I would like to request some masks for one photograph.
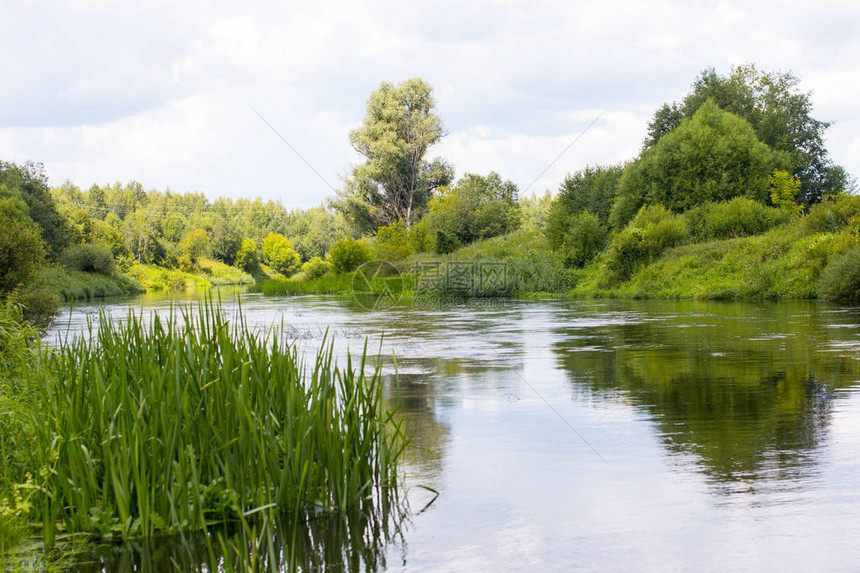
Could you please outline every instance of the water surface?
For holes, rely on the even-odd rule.
[[[431,309],[403,305],[371,312],[346,297],[265,298],[251,293],[241,298],[241,310],[250,324],[261,329],[283,323],[302,350],[313,354],[327,332],[340,356],[365,344],[384,357],[389,404],[398,406],[413,442],[405,466],[410,513],[398,534],[369,538],[317,524],[303,547],[290,547],[310,569],[410,571],[594,571],[855,570],[860,556],[860,309],[809,303],[714,303],[702,302],[481,300]],[[81,570],[161,570],[173,555],[164,542],[156,546],[104,549]],[[99,306],[82,306],[61,318],[47,339],[54,341],[80,333]],[[175,301],[146,297],[108,304],[104,310],[120,317],[129,311],[169,313]],[[236,309],[236,300],[226,295],[222,303],[229,313]]]

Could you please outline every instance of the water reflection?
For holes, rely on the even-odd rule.
[[[558,339],[553,348],[574,387],[605,399],[629,403],[649,414],[669,452],[695,455],[703,471],[716,482],[745,482],[759,478],[785,480],[813,470],[814,457],[809,454],[819,447],[827,430],[832,403],[839,389],[854,385],[860,374],[860,364],[851,352],[833,352],[852,340],[853,330],[832,328],[841,324],[851,325],[857,322],[857,314],[847,312],[840,318],[820,305],[796,303],[759,306],[690,302],[666,304],[644,303],[612,311],[618,323],[595,326],[574,318],[571,325],[557,329]],[[584,306],[577,314],[584,318],[602,309]],[[735,486],[724,491],[738,491]]]
[[[282,525],[257,524],[252,531],[233,526],[214,527],[206,537],[202,534],[167,537],[114,544],[103,544],[86,547],[56,566],[61,569],[83,573],[133,572],[156,573],[171,571],[245,571],[248,563],[252,564],[251,571],[361,571],[372,572],[385,570],[387,562],[386,547],[402,542],[401,527],[404,515],[401,508],[385,503],[372,508],[364,508],[345,515],[306,518],[295,524],[284,518]]]
[[[459,306],[431,309],[401,305],[372,313],[344,297],[265,298],[250,294],[241,301],[247,322],[260,328],[284,321],[299,348],[314,353],[326,331],[335,335],[335,355],[362,349],[367,336],[369,351],[384,360],[386,404],[397,408],[412,442],[404,463],[411,515],[379,536],[360,524],[353,529],[320,522],[276,538],[304,570],[509,571],[747,569],[831,569],[860,559],[854,540],[860,535],[858,479],[860,475],[860,391],[860,311],[821,304],[754,304],[624,301],[508,301],[486,308]],[[116,548],[94,570],[173,570],[206,570],[207,554],[190,555],[163,543],[137,549]],[[121,316],[130,308],[166,312],[171,303],[162,300],[113,305],[108,311]],[[609,462],[597,457],[559,417],[563,418]],[[85,313],[78,311],[70,320],[73,332]],[[431,506],[420,512],[434,496],[423,485],[441,493]]]

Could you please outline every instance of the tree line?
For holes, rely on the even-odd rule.
[[[643,245],[642,226],[649,220],[662,229],[662,244],[672,244],[671,218],[684,214],[688,221],[705,220],[704,206],[730,204],[729,210],[756,212],[762,227],[786,217],[796,217],[829,196],[854,189],[846,170],[832,162],[823,143],[829,123],[812,117],[811,94],[800,90],[798,79],[789,73],[769,73],[749,65],[734,67],[727,76],[706,68],[680,101],[663,104],[652,117],[640,154],[624,164],[589,166],[566,176],[555,196],[520,198],[517,186],[497,173],[455,175],[453,165],[429,154],[446,133],[430,86],[416,77],[398,84],[384,83],[368,99],[363,125],[349,134],[350,142],[365,160],[351,171],[337,195],[316,208],[291,210],[276,201],[220,198],[212,201],[203,194],[151,190],[136,182],[79,188],[69,181],[51,189],[42,165],[0,162],[0,296],[21,291],[44,262],[77,270],[108,274],[140,264],[194,272],[205,258],[258,275],[262,265],[280,275],[313,278],[330,271],[349,271],[369,258],[401,259],[417,252],[449,253],[467,244],[526,228],[542,230],[552,248],[570,267],[584,266],[613,242]]]

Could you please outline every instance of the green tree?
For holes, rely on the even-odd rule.
[[[602,251],[606,244],[607,238],[607,232],[599,218],[587,211],[572,216],[563,244],[564,258],[567,265],[577,267],[583,267]]]
[[[336,273],[350,272],[356,270],[358,267],[372,259],[372,249],[363,241],[358,241],[349,237],[343,237],[334,243],[328,255],[329,262]]]
[[[28,225],[12,218],[6,214],[0,212],[0,296],[6,295],[31,280],[44,258],[45,254],[43,243],[34,225]]]
[[[215,224],[213,228],[211,246],[211,252],[213,257],[229,265],[233,265],[242,242],[242,238],[237,229],[232,219],[228,218],[221,218]]]
[[[209,248],[209,237],[207,232],[203,229],[195,229],[187,232],[177,246],[177,250],[180,255],[187,258],[192,267],[197,265],[200,258],[206,254]]]
[[[246,237],[242,239],[240,246],[236,254],[234,265],[238,268],[250,273],[256,272],[259,267],[259,263],[257,255],[257,248],[254,240]]]
[[[290,242],[281,233],[269,233],[263,240],[261,246],[263,258],[263,262],[279,272],[286,274],[292,274],[300,267],[301,261],[299,255],[293,248]]]
[[[375,241],[376,253],[377,258],[385,260],[397,260],[405,258],[414,252],[414,248],[409,239],[409,233],[404,224],[398,220],[387,226],[379,227]]]
[[[791,218],[796,219],[802,214],[803,206],[795,203],[801,191],[801,184],[800,180],[791,176],[787,171],[777,170],[769,177],[769,181],[771,188],[770,193],[771,203],[789,215]]]
[[[451,188],[443,188],[438,196],[431,201],[428,216],[430,228],[456,238],[459,243],[469,243],[479,239],[489,238],[510,232],[518,228],[522,222],[522,214],[518,200],[518,190],[515,184],[508,180],[504,181],[497,173],[492,172],[486,176],[467,173]]]
[[[694,82],[692,91],[680,102],[665,104],[659,108],[650,122],[645,147],[652,147],[663,137],[681,125],[683,119],[692,117],[705,102],[711,100],[719,107],[748,121],[761,141],[779,151],[786,152],[790,160],[788,170],[801,181],[800,201],[807,205],[819,202],[823,196],[851,187],[851,183],[844,169],[833,164],[824,145],[824,132],[831,124],[812,117],[811,93],[799,91],[799,79],[790,73],[770,73],[761,71],[753,65],[734,66],[728,76],[719,75],[713,68],[705,69]]]
[[[655,145],[643,151],[639,159],[625,167],[618,184],[617,197],[610,215],[611,224],[619,230],[644,205],[660,203],[674,211],[680,212],[709,201],[725,201],[738,196],[744,196],[766,204],[769,199],[769,174],[789,163],[786,154],[774,150],[760,141],[749,123],[736,115],[722,110],[713,101],[706,101],[691,118],[683,120],[680,126],[661,138]]]
[[[58,210],[47,183],[48,179],[42,164],[29,162],[20,166],[14,163],[0,161],[0,186],[5,186],[11,189],[16,189],[20,194],[20,198],[27,204],[29,217],[38,225],[49,256],[57,256],[69,243],[69,230],[67,222]]]
[[[359,232],[365,232],[401,219],[408,227],[422,215],[433,192],[437,187],[448,184],[453,177],[453,169],[440,158],[427,162],[427,151],[445,135],[443,125],[435,110],[436,106],[431,87],[420,79],[414,78],[397,85],[385,82],[369,97],[363,126],[350,134],[350,140],[355,150],[365,157],[365,162],[354,168],[339,199],[333,204]]]
[[[587,211],[598,218],[601,225],[606,226],[609,222],[611,208],[615,198],[619,181],[623,171],[623,166],[586,166],[586,168],[566,176],[555,199],[550,204],[544,227],[544,232],[552,248],[557,249],[561,247],[567,235],[572,218]]]

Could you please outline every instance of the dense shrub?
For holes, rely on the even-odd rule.
[[[708,201],[725,201],[741,195],[765,204],[769,199],[769,177],[775,169],[786,166],[789,161],[788,155],[774,150],[759,140],[753,128],[748,122],[733,114],[722,110],[712,101],[707,101],[689,118],[682,121],[679,126],[659,139],[657,143],[643,151],[639,159],[627,166],[618,182],[617,199],[609,216],[615,228],[620,228],[641,205],[661,203],[675,212],[682,212]]]
[[[416,252],[409,239],[408,231],[404,224],[398,220],[389,225],[381,227],[378,230],[375,242],[377,258],[385,260],[399,260],[407,257]]]
[[[570,221],[568,230],[565,236],[563,247],[563,254],[566,264],[570,266],[583,267],[595,257],[606,245],[607,231],[596,216],[587,211],[573,217]]]
[[[11,218],[4,214],[0,214],[0,295],[10,292],[31,278],[44,258],[45,254],[43,242],[38,233],[34,228]]]
[[[320,257],[313,257],[302,265],[301,270],[305,275],[307,279],[313,279],[318,278],[326,274],[329,269],[329,265]]]
[[[456,236],[452,233],[440,230],[436,232],[435,251],[438,254],[449,254],[455,251],[460,247],[460,243]]]
[[[716,203],[710,202],[691,209],[685,215],[691,234],[696,241],[723,239],[761,234],[771,229],[790,222],[790,216],[782,210],[764,205],[756,201],[743,197],[738,197],[729,201]]]
[[[256,272],[259,268],[259,262],[257,253],[255,240],[245,237],[242,241],[235,257],[234,265],[238,268],[250,273]]]
[[[854,248],[831,261],[823,271],[819,283],[819,293],[821,297],[830,300],[846,302],[860,302],[860,248]]]
[[[261,247],[264,263],[281,273],[288,275],[294,273],[300,266],[301,262],[300,257],[297,252],[293,249],[292,244],[281,233],[270,233],[262,240]]]
[[[860,196],[842,194],[827,199],[811,207],[810,211],[802,220],[803,229],[808,233],[837,232],[852,222],[857,222],[860,211]]]
[[[616,280],[629,278],[637,266],[644,264],[660,256],[665,250],[685,243],[690,235],[684,218],[671,212],[659,204],[642,207],[627,227],[618,233],[612,241],[608,255],[607,265]]]
[[[99,244],[81,244],[69,247],[63,253],[61,258],[65,267],[71,270],[95,273],[108,276],[112,275],[115,269],[115,264],[112,252],[108,246]]]
[[[369,246],[362,241],[357,241],[348,236],[340,239],[332,246],[328,256],[333,269],[338,273],[353,271],[366,262],[372,260],[372,252]]]

